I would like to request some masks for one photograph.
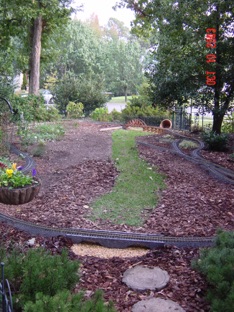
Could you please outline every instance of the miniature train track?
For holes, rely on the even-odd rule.
[[[100,230],[84,229],[80,228],[76,229],[72,228],[56,228],[33,223],[31,222],[25,221],[0,213],[0,220],[6,222],[14,227],[34,235],[41,235],[46,237],[57,236],[64,236],[71,239],[74,243],[87,242],[97,243],[103,246],[111,248],[126,248],[132,246],[141,246],[152,249],[157,247],[161,247],[171,245],[179,247],[204,247],[213,246],[216,237],[172,237],[159,234],[151,234],[127,232],[115,231]],[[200,159],[199,151],[202,147],[201,142],[196,152],[190,156],[182,152],[179,147],[179,139],[172,145],[173,147],[172,152],[198,164],[204,165],[207,169],[209,167],[208,162],[203,159]],[[10,150],[25,159],[26,164],[23,168],[24,172],[31,170],[35,165],[33,160],[25,153],[20,152],[17,148],[12,146]],[[144,131],[148,131],[156,133],[170,132],[170,130],[156,127],[150,127],[143,125]],[[217,170],[221,176],[225,176],[226,170],[220,166],[213,165],[211,171]],[[161,148],[148,143],[137,141],[138,144],[144,144],[153,148]],[[233,172],[226,172],[231,175],[227,178],[230,179],[229,184],[232,180],[232,176]]]

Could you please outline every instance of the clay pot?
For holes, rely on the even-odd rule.
[[[18,205],[27,203],[31,201],[39,192],[41,187],[41,183],[39,179],[33,179],[39,182],[37,183],[20,188],[12,188],[12,189],[8,187],[0,187],[0,202],[5,204],[12,205]]]
[[[162,122],[160,123],[160,127],[163,128],[172,128],[172,124],[171,120],[167,119],[166,119],[162,120]]]

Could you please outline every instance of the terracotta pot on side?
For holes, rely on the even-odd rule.
[[[165,120],[162,120],[161,124],[160,122],[160,127],[163,128],[169,128],[167,129],[172,128],[172,124],[171,120],[167,119],[163,119]]]

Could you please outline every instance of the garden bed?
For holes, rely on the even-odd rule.
[[[165,176],[166,188],[161,191],[159,204],[154,209],[142,211],[143,224],[138,228],[124,224],[116,224],[107,220],[90,221],[92,211],[90,204],[93,199],[111,190],[113,186],[118,173],[111,159],[111,131],[100,131],[101,128],[111,126],[107,124],[91,123],[86,121],[80,122],[71,121],[66,124],[67,131],[65,136],[62,140],[47,143],[44,155],[36,159],[38,173],[42,181],[42,188],[38,197],[30,203],[16,207],[0,204],[0,212],[25,220],[46,225],[60,227],[82,227],[82,228],[137,231],[148,233],[161,233],[165,235],[182,236],[213,236],[219,228],[230,230],[234,230],[234,186],[225,184],[211,177],[199,167],[167,151],[159,151],[146,146],[137,146],[140,156],[149,162],[150,166],[155,165]],[[77,256],[83,264],[82,278],[78,288],[87,288],[87,296],[92,294],[94,288],[102,288],[105,292],[105,298],[114,301],[121,312],[131,311],[131,306],[139,300],[152,296],[158,296],[174,300],[183,306],[186,311],[209,311],[208,305],[203,300],[206,285],[200,275],[191,269],[190,261],[198,252],[194,249],[177,249],[172,247],[150,252],[144,256],[127,259],[116,258],[102,259],[95,257]],[[168,270],[171,277],[171,282],[168,287],[157,295],[153,292],[147,292],[137,293],[126,288],[121,281],[121,272],[137,263],[152,265],[159,265],[163,270]],[[31,236],[0,223],[0,229],[3,234],[0,242],[9,245],[12,239],[24,246]],[[45,245],[56,253],[63,246],[71,246],[70,242],[61,238],[49,239],[38,237],[35,244]],[[219,154],[204,152],[208,158],[234,169],[233,163],[228,161],[228,155],[224,153]],[[157,135],[141,137],[146,142],[153,139],[160,141]]]

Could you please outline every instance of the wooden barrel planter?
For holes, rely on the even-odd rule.
[[[41,187],[41,183],[39,179],[33,179],[39,182],[20,188],[19,188],[0,187],[0,202],[4,204],[13,205],[17,205],[24,204],[29,202],[38,195],[39,192]]]

